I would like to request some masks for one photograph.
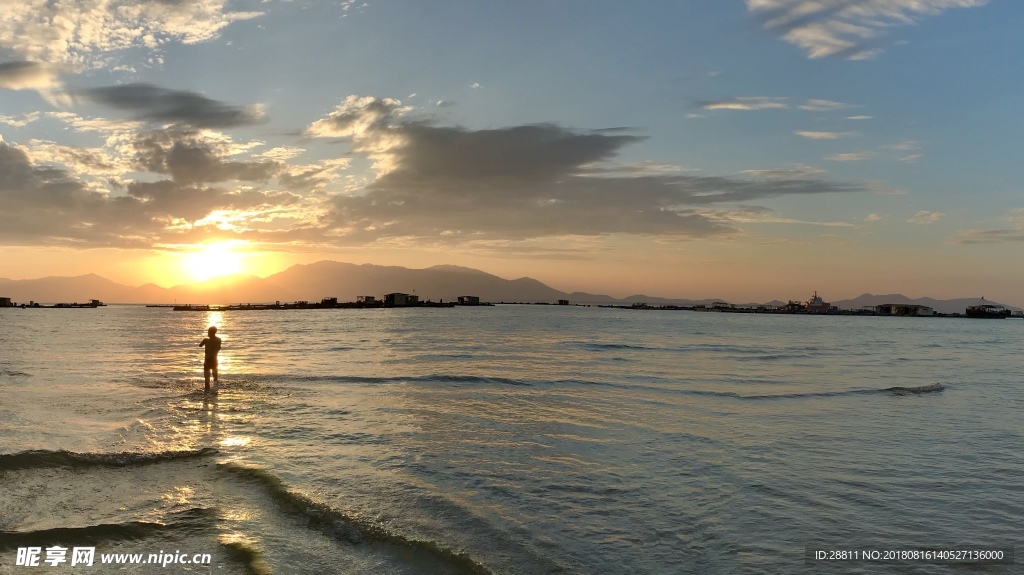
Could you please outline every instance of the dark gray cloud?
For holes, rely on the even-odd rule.
[[[223,128],[256,124],[263,121],[264,117],[257,107],[244,107],[227,104],[193,92],[167,89],[144,83],[129,84],[88,89],[77,91],[78,95],[96,103],[133,113],[137,119],[154,122],[177,123],[202,128]]]
[[[551,124],[529,125],[498,129],[473,131],[455,127],[440,127],[422,123],[410,123],[402,126],[400,132],[406,143],[397,152],[400,164],[400,175],[406,178],[451,178],[471,181],[501,179],[520,181],[552,180],[564,175],[571,169],[612,158],[624,146],[644,139],[638,136],[575,132]]]
[[[282,162],[272,161],[250,162],[229,161],[222,157],[223,151],[215,150],[212,144],[206,141],[198,134],[188,130],[170,129],[140,134],[131,142],[135,152],[134,162],[139,169],[150,172],[170,175],[175,182],[191,184],[233,181],[265,182],[279,173],[283,167]]]
[[[706,206],[743,203],[788,195],[807,195],[855,191],[858,187],[809,178],[764,180],[670,174],[618,174],[596,171],[593,165],[614,158],[624,147],[644,139],[621,131],[577,131],[546,123],[497,129],[475,130],[404,119],[397,101],[385,106],[382,100],[352,97],[346,100],[330,120],[336,132],[326,131],[324,123],[314,123],[309,132],[323,136],[345,135],[351,139],[353,151],[374,158],[382,175],[362,193],[335,197],[331,223],[347,242],[369,242],[384,238],[411,237],[442,241],[462,242],[480,239],[521,239],[570,235],[620,234],[704,237],[736,232],[728,220]]]

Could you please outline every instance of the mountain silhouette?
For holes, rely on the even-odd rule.
[[[490,302],[554,302],[564,299],[574,303],[593,304],[708,305],[721,299],[672,299],[639,294],[623,298],[580,292],[565,293],[529,277],[510,280],[476,269],[452,265],[439,265],[422,269],[410,269],[405,267],[320,261],[312,264],[299,264],[266,278],[244,275],[222,277],[203,282],[165,288],[152,284],[133,287],[116,283],[95,274],[72,277],[50,277],[28,280],[0,279],[0,296],[9,297],[20,304],[32,301],[45,303],[84,302],[96,298],[108,303],[193,304],[220,304],[313,301],[326,297],[337,297],[341,301],[355,301],[358,296],[369,295],[379,297],[392,292],[416,294],[421,300],[450,301],[464,295],[473,295]],[[889,303],[928,305],[941,313],[963,313],[966,307],[980,302],[980,298],[941,300],[926,298],[911,299],[900,294],[878,295],[864,294],[856,298],[831,302],[844,310]],[[777,305],[785,302],[773,301],[768,305]]]

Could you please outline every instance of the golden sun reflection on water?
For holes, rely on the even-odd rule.
[[[176,506],[180,506],[187,505],[195,495],[195,492],[193,488],[189,486],[176,487],[172,491],[162,494],[161,499]]]
[[[223,312],[217,311],[209,311],[206,315],[206,322],[208,326],[217,327],[219,332],[223,326],[223,322],[224,316]],[[218,337],[224,338],[224,336],[218,333]]]
[[[252,437],[242,436],[229,436],[220,441],[219,444],[222,447],[245,447],[252,441]]]
[[[221,512],[220,516],[223,520],[230,521],[244,521],[251,520],[255,517],[252,513],[246,510],[234,509],[228,509]],[[222,543],[226,538],[222,535],[221,539]]]

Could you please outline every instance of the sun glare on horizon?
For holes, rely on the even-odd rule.
[[[206,281],[214,278],[239,274],[243,270],[242,260],[244,256],[236,251],[234,246],[227,242],[222,242],[199,246],[195,251],[185,253],[182,265],[183,269],[194,281]]]

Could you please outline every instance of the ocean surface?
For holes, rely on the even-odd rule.
[[[807,548],[894,549],[921,547],[1007,547],[1024,539],[1024,322],[1017,320],[773,316],[548,306],[194,313],[130,306],[75,310],[0,309],[0,573],[149,573],[542,574],[1021,573],[1024,567],[870,562],[825,564],[804,561]],[[99,553],[210,553],[211,565],[52,567],[15,567],[18,546],[94,546]],[[220,394],[204,398],[200,341],[211,324],[223,339]],[[935,385],[944,389],[924,394],[882,390]]]

